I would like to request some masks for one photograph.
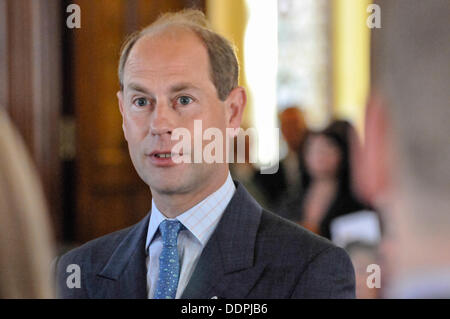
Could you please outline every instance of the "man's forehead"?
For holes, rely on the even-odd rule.
[[[131,51],[125,65],[124,72],[124,84],[133,82],[137,79],[145,80],[162,80],[171,82],[183,79],[187,82],[200,84],[206,79],[210,80],[209,61],[208,55],[206,47],[197,35],[192,31],[185,29],[169,29],[156,33],[152,33],[145,35],[136,42]]]
[[[178,58],[193,56],[201,59],[207,57],[207,52],[206,47],[197,34],[187,28],[175,27],[166,27],[168,28],[158,31],[149,33],[142,36],[134,45],[129,54],[128,60],[132,59],[141,58],[161,57],[167,60]]]

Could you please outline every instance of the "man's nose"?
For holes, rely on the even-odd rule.
[[[152,135],[156,135],[171,134],[174,127],[174,121],[175,111],[171,108],[170,104],[164,101],[159,101],[155,106],[153,113],[151,117],[150,130]]]

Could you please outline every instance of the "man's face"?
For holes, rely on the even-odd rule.
[[[208,53],[202,42],[193,32],[181,30],[174,32],[167,30],[158,34],[145,36],[139,40],[132,49],[125,66],[123,84],[125,89],[118,94],[120,108],[123,118],[123,128],[133,163],[139,175],[150,187],[152,191],[161,194],[185,194],[207,187],[225,176],[227,172],[227,164],[207,163],[174,163],[171,158],[164,158],[159,154],[170,153],[173,147],[180,140],[171,140],[172,132],[177,128],[187,128],[194,140],[194,120],[202,120],[202,130],[212,127],[218,128],[225,138],[225,129],[230,126],[230,113],[226,101],[219,100],[216,89],[210,78]],[[188,155],[188,150],[184,150],[183,155]],[[206,140],[203,145],[211,142]]]

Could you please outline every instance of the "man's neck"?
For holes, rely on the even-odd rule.
[[[200,188],[190,192],[185,193],[173,194],[161,194],[156,192],[152,193],[155,204],[161,212],[164,215],[169,218],[175,218],[196,205],[210,195],[217,191],[226,181],[228,177],[229,172],[228,168],[224,173],[220,174],[220,178],[216,178],[212,183],[206,183],[205,187]]]

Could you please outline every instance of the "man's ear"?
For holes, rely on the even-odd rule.
[[[127,138],[125,126],[124,108],[123,101],[123,92],[120,90],[119,90],[116,95],[118,99],[119,109],[122,116],[122,127],[124,134],[126,141],[127,139]]]
[[[373,205],[381,198],[383,198],[391,192],[392,180],[391,150],[389,142],[390,138],[389,122],[386,110],[386,103],[382,96],[377,93],[372,93],[368,102],[366,112],[365,125],[364,144],[361,150],[362,154],[358,157],[362,162],[358,166],[359,171],[356,178],[363,179],[356,182],[362,187],[361,192],[367,201]]]
[[[242,121],[243,113],[247,102],[247,98],[245,90],[243,87],[235,87],[230,93],[225,102],[226,107],[227,119],[227,127],[236,129],[240,127]]]

